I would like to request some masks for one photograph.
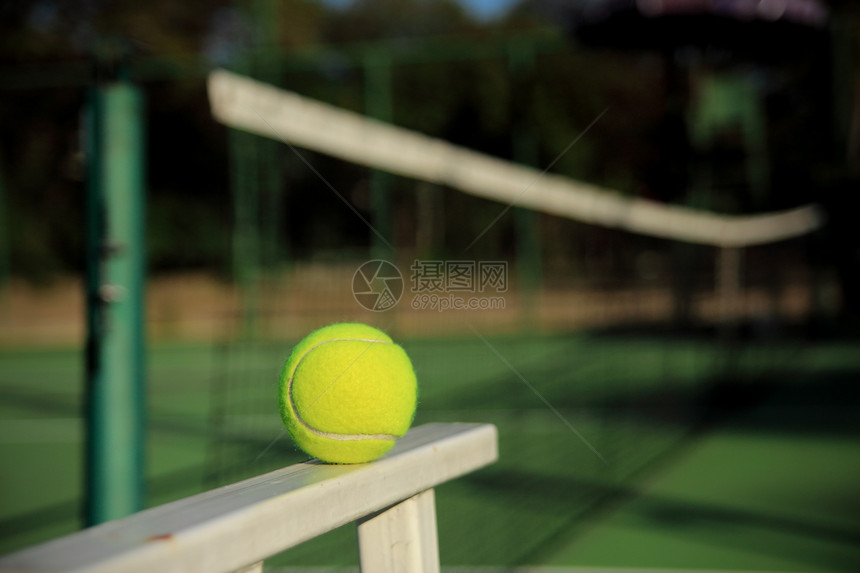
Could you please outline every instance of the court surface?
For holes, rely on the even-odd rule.
[[[778,571],[860,571],[860,386],[860,373],[856,369],[857,345],[848,344],[809,357],[808,372],[789,387],[779,388],[761,404],[741,414],[727,424],[690,442],[663,471],[623,493],[618,503],[580,524],[580,532],[546,562],[597,566]]]
[[[721,359],[707,341],[578,334],[489,338],[490,348],[478,338],[405,341],[423,384],[416,424],[432,421],[476,421],[496,423],[500,432],[500,461],[492,467],[438,488],[437,498],[442,565],[513,567],[536,565],[792,571],[856,571],[860,566],[860,506],[855,495],[860,478],[860,400],[854,384],[860,374],[860,356],[853,342],[830,342],[803,349],[791,363],[791,375],[778,385],[768,378],[756,400],[733,412],[728,422],[692,435],[680,415],[694,404],[693,391]],[[80,528],[83,433],[81,420],[83,365],[77,349],[0,351],[0,554]],[[221,436],[237,460],[257,460],[256,472],[303,460],[285,438],[274,441],[281,429],[276,411],[267,409],[281,363],[290,349],[287,343],[228,363],[210,346],[154,346],[149,351],[148,501],[152,506],[211,488],[213,431],[227,427],[212,423],[213,378],[224,364],[234,364],[239,385],[231,390],[257,406],[228,415],[249,422],[250,434]],[[344,527],[268,561],[272,566],[352,566],[358,561],[354,530]],[[739,357],[740,367],[751,371],[786,357],[766,349]],[[246,383],[237,364],[249,364],[267,380],[262,386]],[[605,458],[601,461],[580,438],[584,438]],[[547,409],[535,389],[557,410]]]

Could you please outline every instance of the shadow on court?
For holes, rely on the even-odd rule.
[[[538,563],[548,553],[570,542],[571,536],[588,529],[589,520],[597,519],[603,513],[633,503],[631,513],[645,527],[676,531],[679,535],[703,539],[710,544],[743,545],[747,550],[781,555],[792,551],[783,538],[791,537],[838,546],[855,553],[860,544],[860,508],[848,506],[842,517],[842,525],[707,503],[685,501],[679,498],[649,493],[634,485],[615,485],[592,480],[559,479],[517,471],[482,473],[466,479],[478,494],[499,496],[538,506],[548,512],[572,515],[566,527],[550,534],[537,549],[521,558],[519,565]],[[810,556],[804,560],[811,565],[823,565]],[[842,492],[846,502],[852,499],[849,492]],[[584,513],[583,506],[590,506]],[[619,550],[625,545],[620,541]]]
[[[609,414],[666,421],[659,405],[667,400],[702,404],[703,422],[683,445],[626,485],[568,483],[567,488],[595,490],[600,500],[582,520],[571,519],[569,529],[548,540],[543,551],[529,556],[534,563],[554,554],[553,563],[621,567],[662,567],[816,571],[855,571],[860,569],[860,505],[856,497],[860,472],[860,357],[854,339],[838,341],[835,347],[806,348],[800,357],[787,357],[780,366],[747,378],[719,376],[709,379],[702,392],[687,388],[645,388],[604,396],[603,404]],[[550,491],[564,484],[536,484],[535,492]],[[505,488],[505,479],[485,484],[488,489]]]

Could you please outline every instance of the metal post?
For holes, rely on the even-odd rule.
[[[259,277],[261,269],[260,254],[260,240],[258,224],[259,219],[260,185],[257,136],[236,130],[230,130],[229,137],[231,164],[231,176],[233,192],[234,224],[232,247],[233,251],[233,276],[242,294],[242,308],[241,327],[244,335],[253,337],[257,327],[256,321],[259,303]]]
[[[145,261],[144,246],[143,99],[139,88],[127,82],[116,82],[91,90],[89,106],[89,148],[87,301],[88,305],[87,378],[86,524],[92,525],[133,513],[141,509],[144,503],[145,400],[144,381],[144,287]]]
[[[281,213],[281,194],[282,172],[281,163],[278,159],[283,144],[275,139],[254,137],[257,150],[259,195],[257,199],[259,212],[259,260],[262,267],[270,270],[266,275],[268,279],[277,279],[283,251],[280,247],[279,237],[282,226]],[[255,40],[257,48],[252,56],[253,77],[273,86],[280,86],[282,82],[279,34],[278,25],[281,20],[281,3],[277,0],[254,0],[251,9],[252,26],[255,31]]]
[[[717,302],[719,306],[718,337],[723,349],[718,367],[719,375],[715,382],[717,391],[716,407],[720,408],[726,405],[721,402],[723,396],[731,396],[735,399],[739,399],[744,395],[739,392],[743,381],[738,370],[742,342],[739,337],[739,330],[742,317],[745,312],[743,300],[743,263],[744,249],[739,247],[720,247],[717,258],[716,287]]]
[[[232,237],[232,252],[233,277],[241,292],[242,306],[240,321],[241,336],[253,341],[261,332],[261,292],[265,268],[274,269],[280,257],[277,243],[279,217],[278,213],[280,176],[277,159],[279,144],[271,139],[232,129],[229,134],[231,177],[233,196],[234,227]],[[277,51],[277,25],[280,17],[278,2],[271,0],[254,0],[244,6],[244,16],[252,33],[247,39],[252,48],[233,65],[236,71],[274,85],[280,83],[278,59],[274,55]]]
[[[521,164],[536,167],[539,160],[538,142],[529,115],[532,103],[531,92],[534,79],[534,48],[529,44],[513,43],[509,50],[509,69],[512,76],[513,105],[512,132],[513,137],[512,146],[513,160]],[[524,302],[524,316],[526,324],[530,324],[534,315],[535,295],[539,288],[542,278],[541,250],[539,234],[539,213],[531,209],[518,207],[514,209],[515,217],[517,264],[519,289]]]
[[[384,121],[392,121],[391,67],[389,55],[381,51],[371,51],[364,58],[365,93],[365,111],[368,116]],[[391,257],[392,232],[390,200],[391,174],[373,169],[370,174],[370,187],[372,222],[377,233],[372,233],[372,258],[385,259]]]
[[[0,290],[4,287],[10,278],[11,272],[11,249],[10,242],[11,234],[9,230],[8,208],[6,198],[3,164],[0,162]]]
[[[737,247],[722,247],[718,253],[717,272],[717,293],[719,298],[720,314],[720,323],[725,330],[724,335],[729,339],[739,319],[739,315],[742,310],[741,294],[741,272],[742,250]]]

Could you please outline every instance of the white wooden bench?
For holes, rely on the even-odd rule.
[[[487,465],[497,460],[497,431],[489,424],[429,424],[413,428],[386,456],[372,463],[356,465],[328,465],[313,460],[140,512],[63,537],[0,558],[1,572],[174,573],[220,573],[261,571],[263,559],[353,521],[357,523],[361,570],[369,572],[439,572],[439,564],[433,487]]]

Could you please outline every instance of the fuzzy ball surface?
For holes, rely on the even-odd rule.
[[[368,462],[381,456],[393,446],[396,440],[407,432],[413,420],[417,398],[417,380],[410,360],[405,351],[381,330],[360,323],[338,323],[316,330],[303,339],[292,351],[281,373],[279,391],[279,407],[284,424],[294,441],[304,452],[325,462],[342,464]]]

